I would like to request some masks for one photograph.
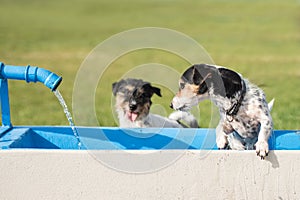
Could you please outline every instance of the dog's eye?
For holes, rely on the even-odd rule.
[[[180,83],[180,89],[184,89],[185,85],[184,83]]]

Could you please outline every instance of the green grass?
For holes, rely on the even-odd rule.
[[[271,0],[261,1],[255,0],[250,2],[245,0],[230,1],[218,0],[200,1],[196,0],[176,1],[142,1],[138,0],[128,1],[93,0],[77,1],[58,0],[50,1],[24,0],[0,0],[0,61],[11,65],[35,65],[46,68],[55,72],[63,77],[63,82],[59,89],[71,108],[73,85],[77,71],[85,58],[94,47],[114,34],[137,27],[160,27],[173,29],[190,36],[203,46],[211,56],[216,64],[226,66],[238,71],[250,80],[263,88],[269,100],[275,97],[276,101],[272,114],[276,129],[300,129],[300,95],[299,91],[300,79],[300,24],[299,1],[291,1]],[[52,93],[45,87],[40,84],[26,83],[22,81],[9,81],[12,122],[16,125],[67,125],[67,121],[58,102]],[[112,63],[99,82],[95,99],[96,114],[101,126],[115,126],[111,102],[111,84],[134,67],[146,63],[154,62],[172,66],[175,70],[182,72],[188,67],[188,63],[175,55],[157,50],[141,50],[123,56]],[[163,111],[157,107],[157,112],[170,113],[168,106],[173,94],[169,89],[162,87],[163,98],[154,97],[153,103],[163,106]],[[200,105],[200,123],[202,127],[207,127],[210,121],[211,113],[211,103],[207,101]]]

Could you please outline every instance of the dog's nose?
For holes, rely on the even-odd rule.
[[[170,109],[171,107],[173,110],[173,105],[171,101],[170,105]]]
[[[129,107],[131,111],[134,111],[137,107],[137,105],[135,104],[130,104]]]

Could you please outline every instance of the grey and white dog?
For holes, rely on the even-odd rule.
[[[184,72],[179,81],[180,89],[172,101],[171,107],[176,110],[186,111],[204,99],[211,99],[219,109],[220,115],[220,120],[216,130],[216,142],[219,149],[234,149],[238,150],[249,149],[256,149],[257,155],[263,159],[268,155],[269,150],[268,141],[273,129],[273,124],[270,112],[273,105],[273,100],[268,104],[264,92],[259,88],[245,79],[239,74],[229,69],[222,67],[205,64],[198,64],[190,67]]]
[[[116,98],[116,103],[115,105],[119,121],[119,127],[130,128],[157,127],[161,127],[180,128],[187,127],[179,121],[184,121],[184,123],[188,125],[188,127],[194,128],[198,128],[198,123],[194,116],[188,112],[182,111],[176,111],[170,114],[169,118],[163,117],[159,115],[150,113],[151,101],[151,97],[155,94],[161,97],[161,93],[159,88],[153,86],[148,82],[146,82],[140,79],[132,79],[123,79],[118,82],[113,83],[112,88],[113,94]]]

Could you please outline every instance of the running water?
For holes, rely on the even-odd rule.
[[[82,146],[80,140],[78,133],[76,130],[71,114],[69,111],[67,106],[62,96],[58,90],[57,90],[53,91],[53,92],[59,101],[60,103],[63,108],[65,114],[70,125],[74,135],[77,140],[78,149],[81,149]]]

